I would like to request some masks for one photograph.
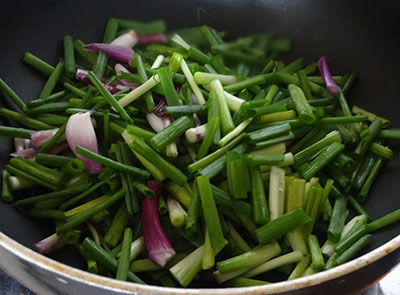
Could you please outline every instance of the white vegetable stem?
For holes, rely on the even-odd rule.
[[[169,196],[168,196],[166,200],[166,202],[168,210],[170,220],[172,225],[177,228],[184,226],[186,223],[186,218],[187,214],[180,204],[177,200]]]
[[[23,177],[15,176],[10,176],[9,178],[9,182],[11,190],[13,191],[22,190],[30,188],[37,186],[37,184],[32,181],[27,179]]]
[[[29,139],[21,138],[14,138],[15,151],[18,152],[28,148],[30,144],[30,140]]]
[[[268,271],[282,266],[300,261],[303,257],[302,253],[299,251],[294,251],[287,254],[278,257],[266,262],[263,264],[251,270],[243,275],[243,276],[248,278],[253,277],[260,274]]]
[[[159,117],[153,113],[147,113],[146,116],[146,118],[149,124],[155,132],[159,133],[160,131],[164,129],[164,123],[162,118],[160,117]]]
[[[131,48],[133,47],[137,44],[138,40],[136,33],[134,31],[130,31],[130,32],[123,34],[118,37],[111,42],[111,45],[123,46],[124,47]]]
[[[340,239],[338,243],[333,243],[328,240],[325,243],[321,248],[323,254],[327,256],[331,256],[333,254],[337,244],[338,244],[343,240],[352,232],[361,225],[366,223],[367,219],[364,215],[358,215],[360,216],[356,216],[352,219],[344,226]]]
[[[193,143],[195,143],[201,141],[204,137],[207,130],[207,124],[204,124],[197,127],[191,128],[187,130],[186,129],[185,136],[188,142]]]
[[[204,245],[202,245],[179,262],[175,265],[169,270],[172,275],[183,287],[187,287],[190,283],[201,270],[202,268],[202,260],[204,249]]]
[[[135,260],[138,256],[146,250],[146,247],[143,236],[140,236],[139,238],[133,241],[131,245],[130,260],[131,261]],[[119,253],[118,256],[119,258],[121,253]]]
[[[199,104],[205,104],[205,100],[203,95],[199,87],[196,83],[190,70],[185,60],[183,58],[180,65],[182,70],[194,94],[199,102]]]
[[[150,172],[157,182],[162,182],[166,177],[156,166],[134,150],[132,150],[132,151],[136,157],[149,172]],[[127,144],[129,144],[133,142],[135,138],[136,137],[130,134],[125,130],[121,133],[121,135]]]
[[[129,73],[131,72],[122,65],[118,63],[114,66],[114,69],[116,73],[116,75],[120,75],[122,72],[130,74]]]
[[[124,107],[136,100],[145,93],[157,85],[160,81],[160,80],[157,73],[151,77],[145,82],[141,85],[130,92],[123,97],[119,100],[120,105]]]
[[[232,84],[237,82],[237,80],[236,76],[232,75],[226,75],[210,73],[200,72],[195,72],[194,77],[195,81],[199,84],[208,84],[212,82],[212,81],[216,79],[220,81],[222,85],[227,85]]]
[[[277,144],[259,149],[260,150],[251,151],[250,154],[253,155],[265,154],[272,153],[281,154],[286,152],[286,145],[283,143],[279,143]]]
[[[226,91],[224,91],[225,100],[226,100],[230,110],[234,111],[235,112],[239,112],[240,110],[241,105],[244,101],[244,100],[233,95]]]
[[[178,155],[178,151],[176,141],[174,141],[166,146],[166,155],[169,157],[177,157]],[[163,124],[164,128],[171,124],[171,120],[169,116],[164,116],[163,119]]]
[[[309,182],[307,182],[305,186],[304,200],[303,207],[304,211],[307,206],[307,204],[311,187],[318,184],[319,178],[313,177],[312,177]]]
[[[151,69],[156,69],[160,67],[165,58],[163,55],[158,55],[151,67]]]
[[[172,41],[185,49],[188,50],[190,49],[190,45],[180,36],[178,34],[174,34],[174,35],[171,39]]]
[[[223,137],[218,143],[221,147],[225,145],[234,138],[238,136],[250,123],[252,119],[247,119],[241,123],[233,130]]]
[[[269,207],[270,219],[273,220],[281,216],[284,212],[285,196],[285,170],[276,166],[272,166],[271,169],[270,179],[269,194]]]

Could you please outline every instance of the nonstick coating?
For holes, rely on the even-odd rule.
[[[169,0],[147,1],[102,1],[88,0],[82,1],[70,0],[50,1],[15,0],[3,1],[0,10],[0,76],[26,101],[37,97],[45,81],[44,77],[21,62],[22,54],[27,50],[54,65],[62,52],[62,40],[64,35],[69,34],[82,40],[87,43],[101,41],[106,21],[110,17],[128,18],[140,20],[150,20],[163,17],[170,28],[175,28],[208,24],[220,30],[226,30],[232,37],[258,32],[269,32],[293,40],[295,50],[282,57],[288,62],[301,56],[307,61],[315,61],[322,55],[327,56],[332,73],[339,74],[354,71],[359,75],[356,84],[348,95],[348,100],[351,105],[356,104],[392,120],[393,126],[400,128],[399,103],[400,33],[399,2],[393,1],[378,2],[374,1],[321,1],[317,0],[267,1],[246,0],[198,1]],[[400,159],[398,151],[392,160],[387,163],[373,186],[365,207],[373,219],[400,207]],[[54,228],[43,222],[35,221],[8,205],[0,203],[0,231],[28,247],[32,249],[35,242],[53,233]],[[371,250],[385,243],[400,233],[399,224],[374,234]],[[72,249],[60,251],[54,258],[74,266],[81,266],[79,255]],[[0,138],[0,161],[3,168],[12,149],[11,139]],[[0,94],[1,105],[9,107],[8,101]],[[399,151],[400,144],[393,142],[390,146]]]

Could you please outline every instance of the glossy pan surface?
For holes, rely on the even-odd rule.
[[[317,60],[321,55],[327,56],[332,72],[338,74],[355,71],[359,78],[348,96],[349,103],[362,106],[392,120],[393,127],[400,127],[398,83],[400,63],[400,33],[399,4],[393,0],[382,5],[373,1],[324,1],[313,0],[303,1],[243,0],[201,1],[163,0],[155,1],[97,1],[93,0],[77,1],[18,0],[14,1],[2,1],[0,12],[0,75],[25,100],[36,98],[44,84],[45,78],[21,62],[23,53],[28,50],[54,65],[61,54],[63,36],[69,34],[88,43],[101,40],[107,18],[114,17],[148,20],[164,18],[170,28],[207,24],[221,30],[227,30],[232,37],[258,32],[269,32],[292,39],[295,47],[292,52],[283,57],[287,62],[302,56],[307,61]],[[397,151],[393,160],[387,163],[375,183],[365,207],[374,219],[400,207],[400,157]],[[52,233],[52,228],[43,222],[36,222],[10,206],[0,203],[0,232],[29,248],[33,248],[35,242]],[[399,235],[400,229],[398,225],[376,233],[368,252],[386,243]],[[56,253],[54,259],[76,267],[82,267],[79,255],[72,249]],[[5,164],[12,149],[11,141],[0,137],[0,166]],[[380,274],[390,269],[399,259],[399,251],[395,251]],[[0,104],[8,107],[8,102],[0,94]],[[392,149],[399,151],[400,144],[392,142]],[[371,283],[372,277],[364,284]],[[368,277],[361,274],[357,277]]]

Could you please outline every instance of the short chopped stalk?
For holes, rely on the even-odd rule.
[[[9,97],[20,110],[23,111],[26,109],[26,105],[24,101],[8,86],[4,80],[0,78],[0,89],[4,94],[5,96]]]
[[[120,199],[125,194],[124,190],[119,190],[114,194],[106,201],[100,205],[72,219],[64,224],[57,227],[57,233],[64,233],[74,228],[80,224],[88,220],[97,214],[110,206]]]
[[[279,87],[276,85],[271,85],[271,86],[266,95],[264,101],[265,99],[265,105],[270,105],[274,98],[278,92],[279,91]]]
[[[259,228],[255,231],[258,240],[261,244],[265,244],[291,231],[296,228],[305,224],[311,221],[310,217],[304,213],[304,212],[301,208],[297,208],[273,220]]]
[[[203,216],[204,216],[210,237],[211,245],[217,254],[221,249],[225,247],[225,242],[217,210],[213,196],[212,189],[209,180],[207,176],[200,176],[196,178],[199,191],[201,203],[203,210]]]
[[[309,235],[308,239],[308,243],[310,251],[312,261],[311,265],[314,269],[318,271],[323,269],[325,265],[324,259],[322,255],[321,249],[319,245],[317,237],[314,235]]]
[[[312,108],[309,104],[304,94],[303,90],[299,87],[293,84],[289,84],[288,89],[292,97],[292,99],[295,105],[295,107],[301,121],[307,124],[313,124],[316,120],[315,116],[314,116]]]
[[[193,120],[186,116],[182,116],[173,122],[165,128],[151,138],[149,142],[152,147],[159,152],[163,150],[167,145],[173,142],[189,128],[193,127]]]
[[[126,228],[124,232],[122,245],[121,256],[119,257],[117,273],[116,274],[116,279],[119,280],[126,281],[128,278],[129,267],[132,238],[133,233],[131,229],[130,228]]]
[[[59,80],[62,76],[64,72],[64,63],[63,61],[59,61],[59,62],[52,73],[51,74],[48,79],[39,96],[39,99],[43,99],[48,97],[51,93]]]
[[[242,273],[249,269],[256,267],[269,260],[275,257],[281,253],[281,248],[277,242],[274,242],[263,246],[259,246],[254,248],[249,251],[234,257],[221,261],[217,263],[217,269],[221,274],[225,274],[242,270]]]
[[[166,100],[168,106],[179,106],[179,99],[175,88],[173,82],[172,78],[172,74],[169,72],[167,68],[161,68],[157,70],[157,71],[160,82],[160,84],[164,92]]]
[[[372,122],[375,118],[377,118],[382,121],[382,127],[385,128],[390,128],[391,124],[390,120],[380,117],[359,107],[357,106],[353,106],[352,109],[352,113],[354,113],[356,115],[366,115],[368,116],[368,120]]]
[[[336,265],[339,265],[344,263],[355,257],[359,252],[367,246],[372,243],[371,235],[367,234],[362,237],[352,245],[344,252],[339,256],[336,259]]]
[[[245,101],[244,100],[233,95],[226,91],[224,91],[224,96],[230,110],[236,113],[238,113],[240,110],[242,105]]]
[[[3,170],[2,175],[2,200],[5,202],[13,202],[14,199],[9,181],[10,175],[8,171],[7,170]]]
[[[89,79],[102,95],[112,107],[116,110],[117,110],[121,117],[123,119],[129,124],[133,124],[133,120],[132,119],[126,111],[110,92],[108,91],[97,77],[93,72],[89,72],[88,77]]]
[[[274,166],[271,167],[271,172],[269,188],[269,198],[268,202],[269,206],[269,217],[271,221],[276,219],[280,217],[284,213],[285,201],[285,171],[281,168]]]
[[[294,155],[294,160],[296,165],[299,166],[305,163],[317,155],[325,148],[334,142],[341,142],[341,138],[339,132],[337,131],[333,131],[329,133],[325,136],[325,137],[311,145],[300,151]]]
[[[339,242],[341,234],[343,230],[345,221],[347,217],[348,213],[347,206],[346,207],[347,201],[348,200],[344,197],[339,197],[341,198],[336,199],[331,220],[330,221],[328,232],[328,240],[333,243],[335,243]]]
[[[304,70],[301,70],[297,72],[297,75],[299,79],[299,85],[302,89],[305,95],[305,96],[308,100],[312,99],[312,95],[308,80],[307,75]]]
[[[104,237],[103,241],[108,247],[112,248],[116,247],[124,233],[124,230],[130,218],[130,216],[128,213],[127,206],[123,203],[119,208],[113,219],[111,224]]]
[[[300,262],[303,257],[303,254],[299,251],[294,251],[287,254],[278,257],[268,261],[253,269],[243,274],[243,276],[248,278],[253,277],[260,274],[279,267],[292,263]]]
[[[389,148],[382,145],[378,143],[372,143],[371,148],[370,146],[370,151],[378,155],[379,156],[383,157],[387,159],[391,159],[393,156],[393,151]]]
[[[373,221],[368,224],[368,229],[369,231],[373,231],[378,230],[391,224],[399,221],[400,219],[400,209],[398,209],[378,219]]]
[[[177,184],[173,182],[170,182],[166,184],[166,188],[169,193],[177,200],[183,205],[187,208],[189,208],[191,202],[192,194],[184,187]]]
[[[349,117],[345,116],[337,117],[326,117],[319,120],[319,123],[323,125],[338,125],[347,124],[358,123],[366,121],[368,117],[364,115],[359,115],[361,116],[355,116]]]
[[[201,214],[201,210],[200,197],[197,184],[196,181],[193,186],[192,192],[192,196],[190,202],[186,219],[186,225],[185,229],[188,233],[189,234],[193,234],[196,230],[198,226],[198,219]]]
[[[74,51],[73,44],[73,38],[69,35],[65,35],[67,36],[64,36],[64,50],[65,70],[65,74],[70,78],[75,78],[75,74],[76,68]]]
[[[15,168],[20,169],[29,174],[37,177],[53,185],[58,186],[60,185],[63,179],[63,173],[31,161],[25,158],[21,157],[18,157],[10,159],[9,164]]]
[[[55,185],[50,183],[43,179],[29,173],[21,169],[14,167],[10,165],[6,165],[5,168],[9,173],[15,176],[22,177],[37,184],[50,189],[54,191],[57,190],[58,190],[58,186]]]
[[[246,135],[246,134],[243,133],[237,137],[224,146],[220,148],[214,152],[188,166],[188,168],[189,172],[193,173],[205,167],[216,160],[222,156],[228,151],[230,150],[243,140]]]
[[[282,121],[291,120],[297,118],[296,112],[293,110],[287,110],[289,111],[277,112],[260,116],[258,119],[261,123],[269,123]]]
[[[248,244],[239,234],[231,223],[232,222],[227,221],[227,227],[229,231],[230,235],[230,237],[235,244],[242,252],[246,252],[251,250],[250,246]]]
[[[224,136],[218,143],[220,146],[224,146],[225,145],[234,138],[238,136],[239,134],[245,130],[247,126],[251,123],[251,119],[247,119],[241,123],[234,129]]]
[[[292,272],[288,278],[288,280],[291,280],[302,277],[305,272],[310,265],[311,261],[311,257],[308,255],[306,256],[304,256],[297,264],[295,268]]]
[[[146,82],[148,78],[146,72],[145,73],[143,62],[141,57],[139,54],[135,53],[134,56],[134,62],[138,70],[138,74],[140,79],[141,84],[142,83]],[[154,108],[155,105],[153,97],[151,92],[150,91],[146,93],[145,92],[144,97],[145,101],[147,110],[147,112],[152,112]]]
[[[10,137],[17,138],[21,138],[30,139],[31,137],[31,133],[34,131],[28,129],[11,127],[5,126],[0,126],[0,136]]]
[[[248,138],[253,142],[257,142],[277,137],[281,135],[286,135],[291,131],[291,127],[290,125],[286,123],[282,123],[282,124],[270,126],[251,132],[248,133]]]
[[[60,205],[60,210],[65,210],[70,208],[81,200],[83,199],[90,194],[94,192],[99,188],[110,179],[108,178],[106,179],[101,181],[93,185],[86,190],[72,198],[69,199],[65,202]],[[110,176],[112,177],[116,176],[114,175]]]
[[[196,156],[196,160],[199,160],[206,156],[209,150],[213,143],[216,134],[219,128],[220,119],[218,117],[214,117],[208,121],[207,125],[207,129],[204,137]]]
[[[171,224],[175,227],[181,227],[185,225],[186,223],[186,218],[187,214],[185,210],[181,207],[180,203],[177,200],[170,197],[167,197],[166,202],[170,219]]]
[[[211,244],[209,233],[207,228],[206,227],[205,234],[205,238],[203,255],[202,262],[202,269],[205,270],[211,269],[215,264],[215,256],[216,254]]]
[[[219,109],[219,113],[221,124],[221,128],[224,135],[226,135],[230,132],[235,128],[232,118],[223,90],[221,82],[219,80],[215,80],[210,83],[210,85],[211,89],[216,92],[217,96]]]
[[[114,258],[105,250],[99,246],[89,238],[86,238],[80,247],[84,252],[106,268],[110,271],[116,273],[118,268],[118,261]],[[141,284],[146,284],[132,272],[128,272],[128,279],[129,281]]]
[[[138,87],[134,89],[119,100],[118,103],[123,107],[124,107],[130,104],[134,101],[141,97],[144,94],[160,83],[160,79],[158,75],[159,74],[156,74],[152,76],[145,82]]]
[[[174,278],[184,287],[187,287],[196,276],[200,272],[202,268],[202,261],[204,250],[204,245],[198,248],[183,259],[175,265],[168,270]]]
[[[371,168],[371,169],[360,191],[358,196],[360,200],[366,200],[367,197],[370,189],[374,181],[385,162],[384,158],[378,156],[377,160],[375,162]]]
[[[182,70],[194,94],[197,98],[200,104],[204,104],[205,102],[204,96],[203,95],[200,89],[196,83],[190,70],[186,62],[183,58],[180,65]]]
[[[234,199],[243,199],[247,198],[248,191],[249,185],[249,180],[248,171],[246,167],[242,156],[238,153],[229,150],[226,154],[227,164],[226,162],[227,170],[227,175],[229,190]]]
[[[253,217],[254,221],[258,224],[266,224],[269,220],[269,211],[268,207],[262,179],[260,170],[258,167],[250,168],[251,181],[252,185],[252,197]]]
[[[147,178],[151,175],[150,174],[149,172],[139,168],[134,167],[129,165],[123,164],[108,158],[97,154],[92,152],[87,149],[77,146],[75,151],[83,156],[91,159],[109,167],[120,171],[126,173],[142,178]]]
[[[37,130],[43,130],[54,129],[54,127],[48,124],[44,123],[40,121],[27,116],[11,110],[4,108],[0,108],[0,116],[7,118],[8,118],[21,124],[29,128]]]
[[[242,287],[259,286],[263,285],[270,284],[269,282],[265,281],[252,279],[240,277],[237,277],[232,279],[225,283],[230,287]]]
[[[382,126],[382,122],[377,118],[375,118],[372,122],[368,128],[368,135],[361,139],[359,143],[355,149],[354,152],[355,157],[360,158],[362,158],[369,149],[371,145],[381,130]]]
[[[304,179],[308,180],[324,167],[327,164],[338,154],[344,149],[344,145],[337,142],[333,142],[327,147],[313,160],[303,169],[300,172]]]

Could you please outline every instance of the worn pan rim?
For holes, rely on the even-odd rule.
[[[142,285],[134,283],[124,282],[90,273],[64,264],[42,255],[24,246],[6,235],[0,231],[0,246],[12,253],[20,259],[33,264],[56,275],[61,275],[67,278],[83,284],[90,285],[101,288],[106,288],[115,292],[134,292],[138,294],[148,295],[153,294],[167,295],[176,294],[194,294],[198,295],[213,294],[221,294],[242,295],[251,293],[270,294],[291,291],[319,284],[345,275],[362,268],[388,255],[400,247],[400,235],[399,235],[377,248],[349,262],[334,268],[311,276],[290,281],[285,281],[262,286],[234,288],[212,289],[196,289],[172,288],[147,285]]]

